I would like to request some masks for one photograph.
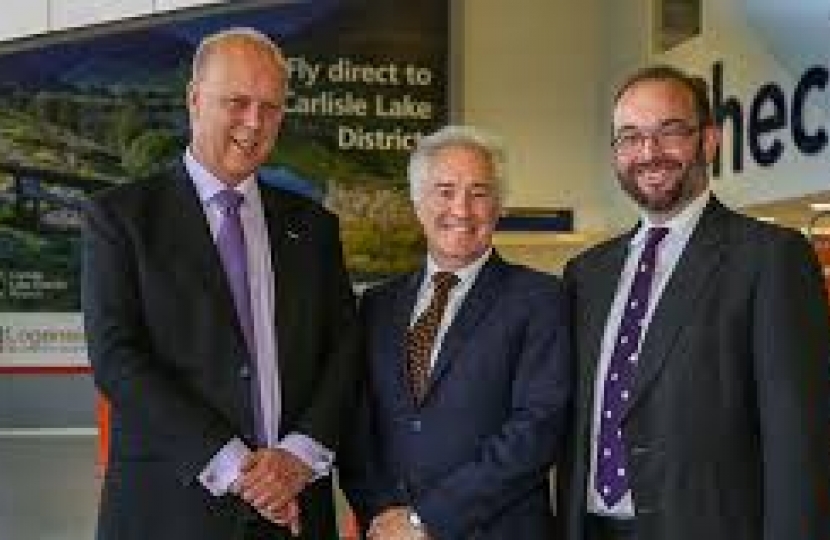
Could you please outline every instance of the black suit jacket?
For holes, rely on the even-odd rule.
[[[830,481],[830,329],[822,274],[810,245],[797,232],[752,220],[729,210],[713,199],[707,206],[658,303],[643,342],[630,409],[622,422],[640,540],[817,540],[830,538],[828,503]],[[562,471],[560,496],[568,540],[583,540],[594,382],[604,328],[629,245],[630,234],[597,246],[568,263],[565,276],[573,307],[578,380],[575,418],[567,459]]]
[[[392,505],[414,505],[435,540],[502,540],[510,537],[525,540],[550,540],[553,530],[547,474],[564,430],[566,405],[571,389],[569,335],[560,283],[555,277],[506,263],[495,254],[485,263],[447,332],[431,375],[426,397],[419,407],[415,404],[406,379],[405,338],[423,273],[404,276],[368,291],[361,305],[365,331],[369,372],[363,412],[355,428],[347,459],[342,465],[343,484],[364,525],[379,512]]]
[[[271,539],[287,537],[286,531],[266,524],[234,496],[212,497],[196,478],[216,452],[233,437],[240,437],[252,446],[253,421],[247,376],[249,360],[224,272],[193,184],[180,163],[165,174],[104,192],[89,202],[84,238],[82,295],[89,352],[96,383],[112,404],[111,449],[100,509],[98,537],[102,539],[237,539],[246,526],[264,527]],[[351,289],[342,260],[336,218],[309,200],[260,185],[275,271],[279,377],[282,395],[280,431],[305,434],[336,451],[341,420],[351,415],[356,385],[356,362],[359,334]],[[308,488],[301,499],[305,538],[330,538],[335,534],[330,482],[322,479]]]

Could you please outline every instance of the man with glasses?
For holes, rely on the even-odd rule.
[[[268,37],[252,29],[229,29],[205,38],[196,50],[187,97],[192,141],[181,157],[162,173],[102,193],[90,201],[84,237],[83,303],[90,356],[96,383],[112,405],[111,449],[103,486],[97,540],[278,540],[299,536],[308,540],[334,539],[336,532],[330,473],[342,423],[352,416],[357,387],[359,338],[356,311],[341,252],[336,218],[313,201],[262,184],[257,170],[268,160],[281,124],[288,72],[283,54]]]
[[[624,83],[616,96],[613,117],[613,165],[621,187],[640,208],[640,223],[629,232],[585,252],[569,263],[564,274],[572,306],[578,378],[574,421],[564,464],[559,475],[561,514],[566,540],[813,540],[830,538],[830,324],[821,269],[808,242],[798,232],[756,221],[725,208],[710,191],[708,169],[720,141],[703,81],[668,66],[641,69]]]

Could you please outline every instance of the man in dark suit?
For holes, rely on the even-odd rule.
[[[703,82],[671,67],[657,66],[635,73],[616,95],[613,123],[614,166],[621,186],[641,209],[640,226],[581,254],[567,265],[565,275],[573,312],[577,366],[576,413],[566,460],[560,475],[560,501],[568,540],[817,540],[830,538],[828,499],[830,488],[830,326],[821,270],[809,243],[796,231],[753,220],[725,208],[709,191],[707,169],[720,141]]]
[[[514,537],[524,540],[550,540],[553,529],[547,476],[564,428],[566,402],[570,394],[569,338],[562,292],[557,278],[503,261],[492,247],[492,235],[499,213],[502,194],[503,153],[491,138],[471,128],[449,127],[422,139],[412,156],[409,171],[411,194],[427,240],[428,254],[424,268],[369,290],[361,303],[369,369],[364,408],[341,469],[347,493],[370,539],[497,540]]]
[[[196,53],[187,97],[192,139],[181,161],[164,173],[102,193],[89,203],[84,241],[83,305],[95,382],[112,405],[111,447],[100,507],[98,538],[103,540],[280,539],[295,535],[314,540],[336,537],[330,475],[341,423],[354,413],[359,335],[356,310],[341,254],[336,219],[313,201],[258,183],[256,172],[269,156],[281,122],[288,75],[284,58],[269,38],[251,29],[233,29],[205,38]]]

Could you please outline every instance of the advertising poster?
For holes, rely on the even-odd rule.
[[[306,1],[229,5],[26,40],[0,55],[0,366],[81,365],[86,363],[79,292],[81,212],[86,198],[96,191],[141,178],[174,159],[179,159],[189,136],[184,96],[192,54],[203,35],[231,26],[252,26],[278,39],[288,58],[292,78],[282,133],[261,178],[322,200],[340,216],[347,262],[357,281],[411,269],[419,263],[423,242],[411,212],[406,189],[406,159],[417,138],[448,122],[448,4],[440,0],[403,3],[380,0],[310,0]]]

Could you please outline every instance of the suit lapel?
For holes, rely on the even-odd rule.
[[[192,283],[194,279],[201,281],[205,289],[205,297],[216,299],[218,316],[225,317],[228,325],[236,327],[241,341],[242,335],[237,318],[230,289],[197,192],[183,165],[178,161],[171,171],[171,178],[164,187],[170,192],[171,197],[159,197],[157,214],[159,220],[177,224],[165,236],[165,241],[169,243],[166,248],[169,260],[177,262],[172,266],[182,272],[183,283]]]
[[[385,335],[384,353],[379,357],[393,359],[392,366],[394,370],[394,381],[401,386],[399,394],[407,396],[407,403],[412,406],[416,406],[409,379],[407,364],[407,348],[406,343],[408,330],[417,299],[417,294],[424,276],[425,268],[405,278],[395,297],[389,329]]]
[[[285,361],[301,350],[296,343],[297,336],[302,335],[301,328],[304,318],[304,310],[310,303],[296,292],[308,289],[302,281],[307,274],[302,267],[303,262],[310,260],[305,254],[312,232],[302,212],[292,207],[289,199],[285,199],[278,191],[260,185],[260,192],[271,251],[271,265],[274,275],[274,313],[277,342],[277,356],[281,380],[294,380],[291,371],[302,364]]]
[[[630,246],[633,231],[615,240],[600,257],[598,263],[590,270],[595,278],[587,282],[581,289],[591,288],[580,292],[588,297],[587,308],[577,323],[576,331],[583,334],[578,343],[586,345],[580,353],[579,365],[582,396],[589,397],[593,395],[593,388],[600,356],[605,327]],[[588,399],[580,402],[589,403]],[[579,281],[580,276],[574,278]]]
[[[632,392],[630,409],[635,407],[638,399],[642,396],[649,384],[655,379],[668,358],[679,333],[702,290],[721,260],[724,248],[722,219],[727,211],[714,198],[704,211],[660,297],[647,330],[639,355],[640,361]]]
[[[477,325],[496,300],[502,288],[507,266],[501,258],[494,252],[481,269],[472,287],[466,295],[445,335],[434,366],[431,372],[426,391],[425,400],[429,398],[429,394],[454,362],[463,361],[460,356],[465,347],[471,340]]]

